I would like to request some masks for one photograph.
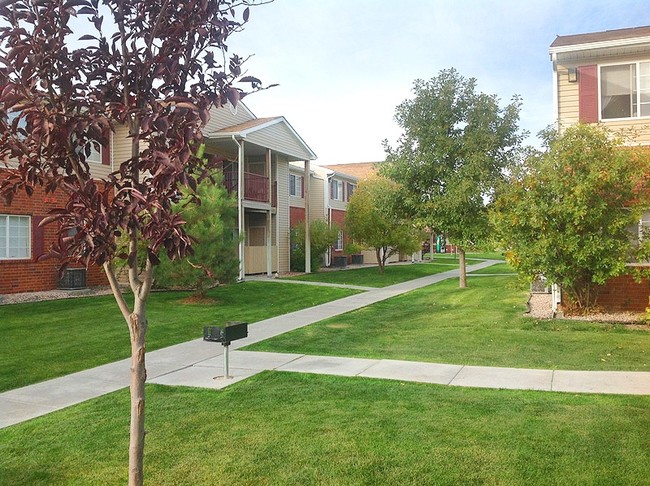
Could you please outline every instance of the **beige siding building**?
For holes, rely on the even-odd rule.
[[[598,123],[622,135],[628,145],[650,145],[650,26],[583,34],[558,36],[551,45],[549,51],[553,68],[553,83],[554,105],[557,127],[560,132],[577,123]],[[598,304],[606,309],[643,311],[647,307],[650,290],[648,282],[638,283],[628,274],[609,281],[599,294]],[[650,210],[631,231],[640,233],[650,225]],[[562,299],[559,289],[554,287],[553,305],[556,310]]]

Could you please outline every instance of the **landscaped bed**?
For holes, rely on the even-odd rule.
[[[153,485],[310,484],[348,485],[353,484],[520,484],[646,484],[650,473],[650,397],[634,396],[581,395],[541,392],[460,388],[382,380],[266,372],[220,391],[176,387],[148,386],[145,459],[145,483]],[[0,431],[0,478],[4,486],[68,484],[87,485],[125,484],[127,473],[129,391],[124,390]]]
[[[467,289],[458,289],[458,279],[452,279],[284,334],[248,347],[248,350],[407,360],[470,365],[553,369],[600,370],[631,370],[650,371],[650,333],[647,329],[623,325],[561,320],[540,320],[525,316],[528,289],[520,286],[516,276],[484,276],[471,278]]]
[[[0,306],[0,392],[129,357],[130,353],[129,333],[112,295]],[[357,292],[346,289],[330,288],[259,282],[248,282],[241,284],[215,288],[208,292],[209,304],[185,304],[189,292],[153,292],[148,309],[149,328],[146,349],[152,350],[201,337],[204,325],[222,325],[228,320],[254,322],[351,295]]]

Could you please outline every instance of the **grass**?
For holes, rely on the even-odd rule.
[[[647,484],[650,471],[650,397],[564,394],[524,391],[471,389],[367,379],[266,372],[221,391],[148,385],[145,483],[152,485],[289,485],[322,484],[335,485],[388,484],[412,485],[429,484],[544,485],[569,484]],[[124,390],[0,431],[0,482],[4,485],[117,485],[126,483],[128,439],[128,392]]]
[[[492,274],[515,273],[515,270],[509,264],[505,263],[498,263],[488,267],[478,270],[471,272],[471,274]]]
[[[451,270],[457,267],[457,262],[455,265],[450,261],[442,264],[434,263],[387,265],[385,268],[385,273],[381,274],[376,266],[345,270],[331,271],[325,271],[288,278],[292,280],[312,281],[330,283],[375,287],[379,288]]]
[[[484,260],[488,259],[499,260],[505,260],[504,254],[497,252],[466,252],[466,260]],[[434,261],[439,261],[451,259],[457,261],[459,258],[458,254],[450,253],[434,253]],[[424,255],[427,257],[431,255],[428,253]]]
[[[128,330],[111,295],[105,296],[0,306],[0,392],[114,361],[131,356]],[[215,300],[215,304],[182,304],[183,299],[188,296],[188,292],[156,292],[152,294],[148,309],[149,329],[147,339],[147,349],[152,350],[201,337],[204,325],[223,324],[229,320],[253,322],[347,296],[357,292],[346,289],[322,288],[277,283],[247,282],[242,284],[220,287],[209,291],[208,296]]]
[[[626,326],[573,321],[542,321],[524,316],[527,291],[518,286],[516,276],[486,276],[470,279],[468,289],[459,289],[457,279],[452,279],[290,332],[248,347],[249,350],[409,360],[470,365],[552,369],[612,370],[633,370],[650,371],[650,331],[630,329]]]

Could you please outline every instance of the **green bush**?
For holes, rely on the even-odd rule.
[[[338,234],[340,230],[335,224],[329,227],[326,221],[321,220],[311,221],[310,228],[311,270],[316,271],[321,267],[323,262],[323,256],[330,246],[334,245],[338,238]],[[291,271],[298,272],[305,272],[305,223],[301,222],[291,229],[290,237],[291,245],[291,256],[290,265]]]

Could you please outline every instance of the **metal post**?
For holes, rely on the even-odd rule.
[[[229,343],[225,343],[223,344],[224,348],[224,378],[226,379],[230,379],[231,377],[229,374]]]

